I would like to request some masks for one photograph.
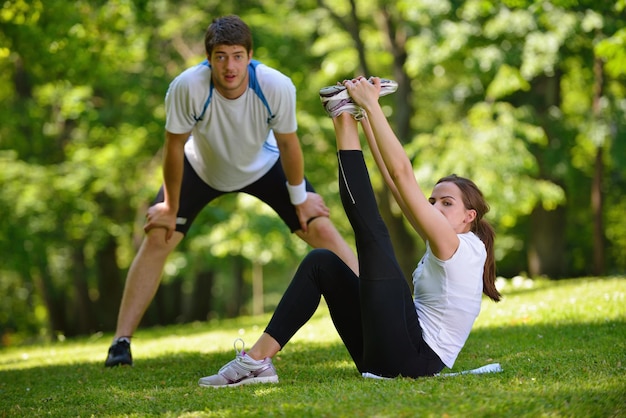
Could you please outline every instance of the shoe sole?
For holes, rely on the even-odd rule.
[[[105,360],[105,367],[109,367],[126,366],[133,366],[133,362],[132,359],[124,358],[114,358],[110,359]]]
[[[105,363],[105,367],[109,368],[116,367],[132,367],[134,363],[130,362],[131,363],[125,362],[117,362],[115,363]]]
[[[218,388],[229,387],[234,387],[251,384],[279,383],[278,376],[269,376],[267,377],[258,377],[246,379],[235,383],[230,384],[218,385],[202,384],[201,382],[197,383],[202,387]]]
[[[335,100],[350,99],[350,96],[345,86],[341,85],[335,85],[322,88],[319,93],[322,101],[324,103],[330,100]],[[384,96],[392,93],[396,91],[398,86],[397,82],[391,80],[385,79],[381,79],[381,88],[379,96]]]

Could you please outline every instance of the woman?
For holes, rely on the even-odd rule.
[[[354,230],[360,273],[359,277],[335,255],[328,250],[314,250],[304,259],[285,293],[264,333],[248,352],[236,349],[238,355],[215,375],[199,379],[199,385],[209,387],[236,386],[243,384],[277,382],[278,378],[271,360],[317,309],[321,296],[325,298],[333,322],[360,373],[387,377],[417,377],[438,374],[445,366],[452,367],[480,310],[482,292],[497,302],[501,297],[495,287],[495,264],[493,252],[494,231],[483,218],[489,208],[478,188],[469,180],[453,175],[440,179],[428,200],[415,180],[411,163],[390,126],[378,102],[381,91],[381,79],[361,77],[321,91],[322,100],[333,122],[337,138],[340,194],[344,208]],[[387,229],[379,213],[360,145],[357,120],[360,120],[378,167],[407,219],[426,243],[426,252],[413,274],[414,292],[413,297],[395,257]]]

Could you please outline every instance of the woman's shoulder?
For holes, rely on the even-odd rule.
[[[470,254],[475,254],[482,255],[486,254],[486,249],[485,245],[481,239],[471,231],[466,233],[458,234],[459,240],[459,251],[466,252]]]

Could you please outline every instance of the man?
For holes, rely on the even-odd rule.
[[[105,366],[132,365],[130,340],[158,288],[164,264],[168,256],[182,239],[200,210],[217,197],[226,193],[243,192],[257,197],[272,207],[292,231],[313,247],[330,249],[357,273],[358,267],[356,256],[329,219],[329,211],[321,197],[316,194],[304,176],[303,156],[296,130],[295,87],[287,76],[252,59],[252,38],[250,28],[236,15],[213,19],[205,35],[206,61],[183,72],[172,82],[166,96],[166,129],[163,166],[163,184],[153,205],[148,210],[144,240],[129,270],[119,312],[115,337],[109,351]]]

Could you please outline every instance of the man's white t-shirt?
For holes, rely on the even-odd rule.
[[[297,131],[296,112],[296,90],[291,80],[279,71],[259,63],[255,69],[249,64],[250,83],[245,93],[237,99],[225,99],[215,88],[211,88],[211,69],[205,62],[184,71],[171,83],[165,99],[166,117],[166,130],[176,134],[193,132],[185,147],[185,155],[200,178],[213,188],[223,191],[237,190],[256,181],[269,171],[280,157],[273,132],[290,133]],[[270,109],[261,100],[259,90],[264,96]]]
[[[482,280],[486,255],[485,245],[473,232],[458,235],[460,242],[458,249],[449,260],[441,261],[434,256],[428,242],[426,252],[413,273],[414,295],[414,303],[423,332],[424,340],[442,360],[445,365],[451,368],[468,337],[474,322],[480,312],[483,284]]]

